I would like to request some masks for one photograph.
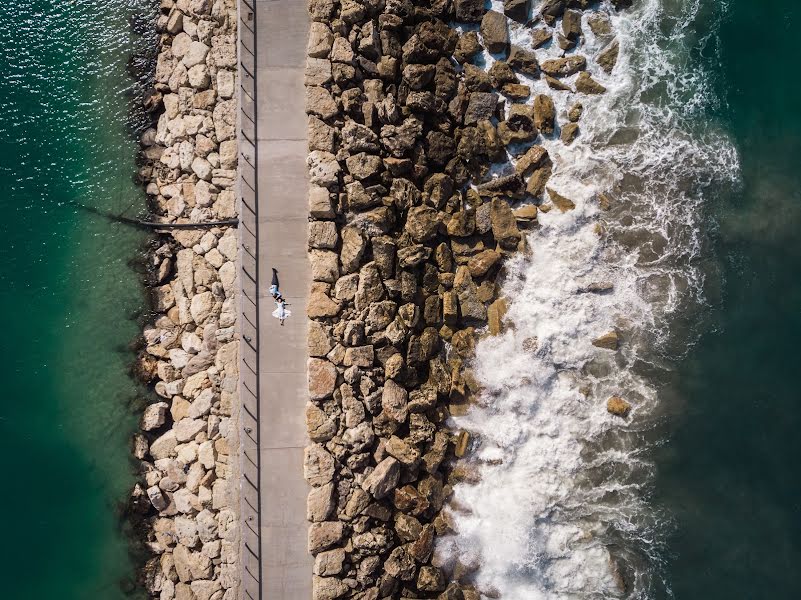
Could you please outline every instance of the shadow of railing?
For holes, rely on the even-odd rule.
[[[242,599],[261,600],[262,596],[260,453],[259,420],[260,414],[259,391],[259,335],[258,200],[257,95],[255,76],[257,67],[256,50],[257,28],[256,21],[257,0],[239,0],[238,15],[239,48],[238,91],[239,98],[238,141],[239,155],[240,283],[241,288],[240,309],[240,388],[241,458],[240,462],[241,482],[240,488],[241,510],[241,573]]]

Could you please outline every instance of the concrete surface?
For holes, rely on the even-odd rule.
[[[307,394],[306,297],[310,282],[310,272],[306,256],[307,224],[306,126],[303,79],[308,23],[306,3],[300,0],[256,0],[256,77],[257,99],[259,282],[259,355],[262,596],[265,600],[306,600],[311,598],[312,557],[307,552],[306,496],[308,491],[302,468],[306,434],[303,416]],[[271,314],[275,307],[268,293],[272,266],[279,271],[281,293],[288,299],[292,314],[282,328]]]

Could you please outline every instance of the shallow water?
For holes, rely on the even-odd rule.
[[[114,599],[127,597],[120,584],[130,585],[135,575],[118,508],[133,483],[128,441],[137,423],[133,405],[140,392],[127,374],[133,357],[128,345],[140,330],[135,319],[145,307],[137,273],[131,265],[145,241],[141,233],[77,208],[76,204],[132,215],[143,207],[143,193],[134,183],[136,144],[132,141],[129,105],[136,86],[125,70],[130,53],[146,42],[130,34],[129,16],[150,17],[152,9],[149,0],[27,0],[0,4],[0,178],[2,182],[0,234],[4,248],[0,265],[0,314],[5,315],[0,370],[4,386],[0,412],[0,450],[6,458],[0,511],[7,520],[0,558],[4,598]]]

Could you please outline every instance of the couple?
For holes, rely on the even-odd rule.
[[[270,293],[274,300],[277,308],[273,311],[272,315],[279,319],[280,325],[283,326],[286,319],[292,313],[285,307],[289,306],[279,290],[279,283],[277,271],[274,267],[272,270],[273,274],[270,289]]]

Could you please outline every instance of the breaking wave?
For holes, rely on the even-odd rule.
[[[565,123],[567,110],[579,98],[585,107],[578,139],[567,147],[556,136],[540,140],[555,163],[549,186],[575,202],[575,210],[539,212],[539,227],[528,235],[529,252],[509,261],[503,291],[510,304],[504,333],[479,342],[473,368],[483,390],[468,416],[453,418],[454,426],[473,435],[467,467],[476,476],[456,485],[450,508],[457,533],[439,541],[439,560],[459,564],[486,596],[515,600],[625,597],[650,598],[655,589],[669,589],[661,570],[667,518],[648,502],[653,469],[648,450],[660,440],[660,377],[694,340],[693,324],[700,320],[706,282],[715,276],[713,262],[708,260],[706,204],[717,189],[737,183],[739,168],[737,153],[725,134],[703,118],[715,101],[707,72],[694,66],[690,51],[711,46],[725,6],[706,7],[701,0],[643,0],[633,9],[618,14],[603,2],[621,47],[613,75],[607,75],[591,60],[609,41],[592,35],[584,14],[584,40],[575,52],[587,55],[590,74],[609,90],[601,97],[550,91],[543,80],[525,80],[535,93],[549,93],[557,106],[558,123]],[[626,419],[608,413],[607,399],[622,396],[632,407]],[[595,347],[591,341],[614,330],[621,340],[618,352]],[[512,23],[512,42],[531,48],[529,29]],[[537,49],[538,60],[562,54],[557,47]]]

